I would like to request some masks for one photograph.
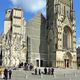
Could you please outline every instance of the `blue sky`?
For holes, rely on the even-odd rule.
[[[17,5],[17,6],[21,6],[24,10],[24,15],[26,20],[28,20],[28,19],[32,18],[32,16],[36,15],[36,14],[38,11],[42,11],[45,16],[45,7],[46,3],[44,2],[47,0],[0,0],[0,32],[3,32],[4,30],[4,18],[6,9],[11,8]],[[80,0],[74,0],[74,8],[76,19],[76,33],[77,47],[80,43]]]

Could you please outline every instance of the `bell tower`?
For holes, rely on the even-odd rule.
[[[77,66],[77,62],[76,64],[77,59],[76,48],[76,25],[74,13],[73,8],[73,0],[47,0],[47,29],[48,39],[47,37],[48,43],[48,66],[58,67],[69,68],[76,68]]]

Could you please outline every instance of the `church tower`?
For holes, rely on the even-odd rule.
[[[23,18],[23,12],[21,8],[12,8],[14,9],[9,9],[6,11],[4,23],[4,31],[3,46],[3,51],[4,49],[3,54],[3,64],[1,65],[9,67],[10,66],[15,66],[15,67],[19,65],[19,63],[27,61],[26,60],[26,56],[24,48],[26,47],[23,47],[24,43],[23,40],[25,35],[22,33],[26,31],[22,29],[24,29]]]
[[[76,26],[74,13],[73,8],[73,0],[47,0],[47,28],[48,38],[47,36],[48,42],[48,66],[58,67],[63,68],[76,68],[77,66],[77,61],[76,46]]]

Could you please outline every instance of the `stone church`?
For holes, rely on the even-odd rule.
[[[36,13],[38,14],[31,19],[32,20],[26,21],[23,16],[23,12],[22,9],[18,8],[8,9],[6,12],[4,23],[4,36],[2,42],[2,54],[3,52],[2,65],[5,66],[13,66],[17,67],[21,62],[26,63],[24,62],[31,63],[36,67],[49,67],[66,68],[76,68],[77,66],[77,62],[76,45],[76,26],[74,13],[73,8],[73,0],[47,0],[47,4],[46,7],[47,9],[46,14],[46,18],[41,14],[43,13]]]
[[[77,63],[76,60],[77,60],[76,47],[76,26],[74,13],[73,8],[73,0],[47,0],[47,25],[48,41],[48,65],[56,67],[71,68],[75,68]]]

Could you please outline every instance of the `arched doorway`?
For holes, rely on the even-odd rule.
[[[71,66],[72,61],[72,57],[71,53],[67,52],[68,53],[65,53],[63,57],[64,61],[64,67],[66,68],[70,68]]]

